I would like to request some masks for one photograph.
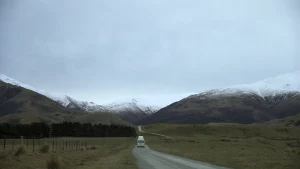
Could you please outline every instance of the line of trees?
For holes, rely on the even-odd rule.
[[[110,125],[94,124],[88,123],[68,122],[62,122],[64,123],[52,124],[52,136],[55,137],[67,136],[74,137],[132,137],[136,136],[136,132],[135,128],[129,126],[115,125]]]
[[[60,123],[48,124],[41,122],[42,123],[20,124],[14,124],[4,123],[0,124],[0,138],[4,138],[13,137],[17,138],[23,136],[29,138],[38,138],[49,137],[50,134],[52,138],[53,137],[133,137],[137,136],[135,128],[129,126],[115,125],[107,125],[87,123],[71,122],[64,122]]]

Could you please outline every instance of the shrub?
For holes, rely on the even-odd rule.
[[[95,147],[97,146],[93,146],[89,149],[94,150],[98,149]]]
[[[26,153],[26,150],[24,146],[20,146],[19,148],[18,146],[17,152],[16,150],[15,156],[20,157],[18,156],[22,155]]]
[[[43,145],[40,150],[40,153],[48,153],[50,149],[50,146],[48,145]]]
[[[55,156],[51,156],[49,160],[47,162],[47,169],[62,169],[62,165],[58,157]]]

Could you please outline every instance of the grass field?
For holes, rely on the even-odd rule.
[[[6,140],[7,145],[5,150],[3,150],[3,140],[1,140],[0,157],[0,169],[47,169],[47,162],[50,158],[54,156],[58,158],[62,169],[92,169],[96,168],[111,169],[117,169],[121,168],[128,169],[135,169],[136,167],[134,159],[132,156],[131,152],[136,140],[135,138],[61,138],[58,140],[67,140],[71,142],[77,141],[83,143],[87,143],[87,150],[83,144],[82,148],[75,150],[75,147],[65,150],[60,149],[55,147],[52,147],[53,140],[49,140],[50,149],[48,153],[42,153],[38,150],[44,145],[44,140],[40,140],[42,144],[39,149],[38,140],[35,140],[35,152],[32,151],[33,147],[31,143],[27,148],[26,140],[23,142],[26,152],[18,157],[15,155],[20,145],[20,140],[15,140],[15,144],[19,144],[14,146],[14,150],[12,150],[12,140]],[[32,140],[29,141],[32,143]]]
[[[238,169],[298,169],[300,165],[300,127],[287,127],[279,126],[257,125],[220,124],[196,125],[180,125],[158,124],[156,125],[152,125],[144,126],[142,130],[151,132],[163,134],[171,136],[172,140],[165,140],[155,136],[144,134],[147,143],[151,149],[188,158],[223,166]]]

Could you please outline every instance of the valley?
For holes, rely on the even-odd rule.
[[[7,160],[0,163],[0,167],[17,167],[13,163],[18,163],[31,168],[45,165],[46,161],[54,154],[65,159],[61,163],[68,166],[72,166],[79,169],[103,167],[112,169],[121,167],[135,168],[141,166],[139,156],[143,156],[146,152],[158,156],[160,152],[178,156],[174,159],[183,157],[182,161],[197,160],[188,164],[192,166],[196,163],[215,167],[222,166],[227,168],[242,169],[254,169],[258,168],[273,169],[288,169],[297,168],[300,155],[300,117],[300,90],[292,84],[287,85],[282,83],[274,85],[268,81],[282,80],[285,75],[269,79],[265,81],[263,87],[253,90],[253,86],[242,85],[234,88],[214,89],[189,96],[160,109],[159,107],[141,105],[134,99],[129,102],[117,102],[106,105],[98,105],[92,102],[82,101],[66,96],[60,97],[37,90],[12,79],[2,75],[0,82],[0,123],[23,124],[28,124],[36,122],[44,122],[48,124],[59,123],[65,121],[95,124],[135,126],[138,134],[145,137],[149,149],[143,150],[134,148],[136,138],[94,138],[100,141],[94,145],[100,148],[94,151],[86,150],[82,153],[70,152],[51,152],[46,155],[39,155],[35,153],[28,153],[17,158],[13,155],[14,151],[4,151],[0,158]],[[290,79],[298,78],[299,71],[288,75]],[[39,156],[35,164],[26,163],[26,161]],[[143,130],[147,133],[139,132],[137,125],[143,125]],[[176,164],[171,161],[164,161],[169,167]],[[71,163],[80,159],[81,163]],[[107,154],[98,152],[103,149]],[[72,140],[80,139],[73,136]],[[164,155],[168,160],[170,155]],[[115,142],[115,144],[108,144],[108,142]],[[95,159],[96,154],[101,156]],[[117,159],[117,163],[111,162]],[[104,142],[99,140],[109,140]]]

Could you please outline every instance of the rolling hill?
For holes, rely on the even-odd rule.
[[[292,116],[289,116],[284,118],[271,120],[264,123],[264,124],[273,125],[281,125],[290,127],[293,126],[300,126],[300,113],[297,114]]]
[[[210,90],[190,96],[174,103],[139,121],[138,124],[167,123],[171,123],[202,124],[214,122],[237,123],[247,124],[256,123],[260,123],[275,119],[283,118],[295,115],[300,112],[300,71],[286,74],[264,80],[250,84],[232,86],[227,88]]]

